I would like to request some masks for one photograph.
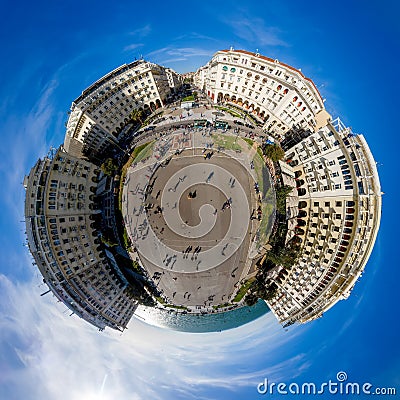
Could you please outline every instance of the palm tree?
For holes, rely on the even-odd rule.
[[[130,117],[133,121],[139,121],[142,126],[143,122],[142,118],[144,114],[143,110],[139,109],[135,109],[131,112]]]

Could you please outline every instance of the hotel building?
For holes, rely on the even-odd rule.
[[[233,49],[218,51],[208,63],[196,71],[193,82],[215,103],[224,102],[244,109],[263,125],[265,130],[281,139],[293,126],[314,131],[318,129],[329,117],[325,111],[323,101],[314,83],[303,75],[301,71],[288,65],[256,53]]]

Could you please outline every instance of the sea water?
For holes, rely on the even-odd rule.
[[[266,314],[270,311],[264,300],[259,300],[254,306],[245,306],[228,311],[203,315],[185,314],[179,313],[175,311],[142,306],[139,306],[135,313],[135,317],[148,323],[157,326],[179,331],[197,333],[216,332],[235,328],[250,322]]]

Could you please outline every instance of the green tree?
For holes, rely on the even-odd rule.
[[[286,199],[288,195],[293,189],[291,186],[285,185],[277,188],[276,189],[276,206],[279,213],[285,215],[286,213]]]
[[[281,265],[286,268],[290,268],[295,262],[299,254],[298,250],[294,247],[288,247],[286,248],[282,247],[278,247],[270,250],[266,255],[268,259],[276,265]]]
[[[112,158],[107,158],[101,166],[101,169],[105,175],[111,176],[117,171],[118,167]]]
[[[277,292],[277,287],[268,286],[270,287],[266,288],[264,294],[262,298],[265,300],[269,301],[273,299],[276,296]]]
[[[141,126],[143,123],[143,118],[144,114],[143,110],[139,109],[135,109],[131,112],[130,117],[133,121],[137,121],[140,122]]]
[[[263,149],[263,154],[274,162],[276,162],[284,159],[285,153],[284,151],[279,145],[275,144],[266,144]]]
[[[257,303],[258,299],[258,298],[255,294],[251,293],[250,293],[246,295],[245,300],[246,305],[251,306],[255,305]]]

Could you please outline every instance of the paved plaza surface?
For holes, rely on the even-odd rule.
[[[222,140],[215,135],[208,134],[204,131],[189,131],[184,129],[166,135],[143,150],[147,155],[128,169],[123,192],[123,210],[125,225],[141,264],[155,284],[167,303],[201,309],[229,302],[248,273],[257,254],[254,250],[260,222],[254,215],[254,211],[261,205],[262,199],[255,189],[259,179],[253,165],[254,149],[238,137],[230,137],[230,145],[234,150],[216,146],[216,142]]]

